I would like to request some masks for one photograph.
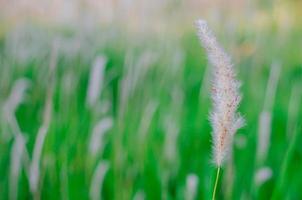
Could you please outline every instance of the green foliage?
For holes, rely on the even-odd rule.
[[[189,173],[195,173],[199,179],[197,199],[210,199],[214,182],[215,170],[211,162],[211,128],[207,117],[211,107],[209,93],[211,83],[207,73],[207,60],[193,31],[186,32],[179,38],[149,36],[129,35],[114,27],[109,30],[99,29],[92,33],[76,34],[67,34],[61,31],[46,34],[40,29],[41,38],[34,34],[36,29],[32,27],[33,31],[27,34],[33,38],[32,44],[18,54],[10,49],[12,41],[17,40],[17,49],[23,42],[14,38],[1,39],[0,90],[0,101],[1,111],[16,79],[27,77],[32,83],[24,101],[16,112],[16,117],[22,132],[26,138],[26,147],[31,157],[38,130],[41,125],[46,96],[49,85],[47,81],[52,41],[58,38],[72,43],[60,43],[53,100],[53,113],[50,126],[44,144],[40,166],[41,172],[40,190],[42,199],[58,199],[67,196],[71,199],[88,199],[91,179],[99,160],[107,160],[110,164],[109,170],[105,177],[104,184],[100,191],[105,199],[130,199],[140,190],[144,191],[147,199],[160,199],[165,196],[169,199],[184,199],[186,178]],[[294,32],[283,41],[284,46],[278,48],[278,32],[263,34],[259,43],[254,43],[259,34],[247,30],[239,33],[237,44],[223,43],[241,48],[248,46],[255,50],[250,54],[242,52],[235,56],[236,66],[242,85],[243,100],[239,111],[246,117],[247,124],[235,137],[232,161],[234,175],[227,179],[229,165],[225,166],[222,171],[217,193],[218,199],[269,199],[274,194],[275,199],[301,199],[302,172],[298,167],[302,165],[301,132],[301,120],[297,121],[291,138],[287,138],[286,134],[288,105],[291,88],[296,84],[301,84],[301,52],[295,42],[300,36]],[[272,135],[267,159],[261,164],[256,163],[258,119],[263,107],[264,97],[271,64],[273,60],[281,61],[282,65],[281,77],[278,86],[272,116]],[[3,113],[0,124],[0,197],[7,200],[9,188],[10,157],[14,140],[13,132]],[[99,55],[107,56],[104,85],[104,89],[95,108],[89,110],[85,103],[90,71],[94,58]],[[105,149],[94,156],[89,153],[89,144],[92,130],[96,123],[108,115],[114,119],[113,127],[104,139]],[[171,137],[165,127],[168,118],[179,133],[176,139],[174,156],[171,160],[166,154],[166,146]],[[19,179],[18,199],[31,198],[26,170],[23,166]],[[259,166],[269,166],[274,174],[268,181],[258,187],[254,183],[255,174]],[[122,92],[123,80],[130,80],[131,84],[126,92],[127,98],[122,103]],[[100,111],[105,101],[110,102],[111,106],[105,113]],[[148,119],[148,107],[154,103],[155,110],[153,115]],[[302,118],[302,107],[296,109],[298,113],[298,120]],[[81,46],[77,49],[71,45],[78,42]],[[144,56],[151,60],[144,64]],[[243,140],[243,145],[238,145],[238,140]],[[142,130],[144,135],[141,140]]]

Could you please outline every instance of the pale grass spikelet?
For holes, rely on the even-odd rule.
[[[259,124],[258,130],[257,155],[258,162],[265,160],[265,159],[267,156],[268,151],[270,144],[271,126],[272,121],[272,117],[271,112],[265,111],[263,111],[260,113],[258,125]]]
[[[5,101],[3,105],[3,114],[2,112],[3,117],[6,121],[12,127],[13,133],[16,137],[17,134],[21,134],[21,131],[18,125],[17,119],[16,118],[15,113],[19,107],[24,101],[26,98],[27,92],[32,84],[30,80],[26,78],[21,78],[15,81],[9,96],[8,97]],[[5,131],[4,133],[5,139],[8,139],[11,135],[7,135]]]
[[[151,123],[156,112],[159,104],[158,103],[156,100],[150,100],[150,102],[148,102],[143,112],[139,128],[138,129],[138,138],[140,142],[144,142],[147,136]]]
[[[105,177],[105,176],[109,168],[109,163],[106,161],[100,161],[97,166],[93,174],[91,183],[90,188],[90,194],[89,192],[90,198],[92,200],[100,200],[102,199],[100,193],[101,189],[102,191],[102,187]]]
[[[15,200],[13,199],[18,199],[18,188],[19,178],[22,168],[22,161],[24,154],[26,140],[22,134],[16,134],[15,140],[12,148],[11,155],[10,167],[11,167],[10,171],[9,192],[10,199]]]
[[[144,51],[137,59],[138,60],[134,61],[133,66],[131,66],[131,70],[130,70],[132,74],[130,81],[130,95],[132,95],[137,88],[145,79],[145,77],[150,69],[150,68],[156,59],[156,55],[157,56],[155,52],[148,51]]]
[[[207,23],[203,20],[199,20],[196,22],[199,38],[202,45],[205,49],[210,63],[213,67],[214,76],[212,86],[212,92],[213,110],[210,117],[213,130],[212,136],[213,140],[213,150],[214,162],[217,167],[221,167],[225,160],[231,146],[234,134],[244,123],[244,119],[236,112],[241,99],[239,91],[240,84],[235,78],[235,74],[231,60],[229,57],[217,42],[215,37],[209,29]]]
[[[172,103],[170,104],[168,113],[164,117],[163,122],[163,126],[165,134],[164,143],[164,156],[166,161],[172,167],[169,167],[168,171],[173,174],[177,170],[179,158],[178,157],[178,146],[177,146],[180,130],[179,123],[180,125],[180,120],[179,116],[181,116],[184,100],[184,95],[183,91],[180,87],[175,85],[170,94]]]
[[[261,168],[256,171],[255,180],[254,180],[257,187],[261,186],[264,183],[269,180],[272,176],[272,169],[269,167],[263,167]]]
[[[36,140],[34,148],[32,161],[30,165],[30,178],[29,176],[30,189],[32,193],[34,196],[37,195],[38,186],[39,182],[40,172],[40,168],[39,166],[42,154],[43,145],[47,134],[48,128],[49,127],[41,126],[38,131]]]
[[[280,76],[281,70],[281,63],[277,61],[274,61],[271,66],[270,71],[269,77],[267,85],[265,97],[264,101],[264,105],[263,110],[268,110],[268,111],[272,110],[274,103],[275,98],[278,84]]]
[[[264,102],[263,109],[259,117],[259,123],[258,131],[257,162],[260,163],[264,161],[266,159],[270,145],[271,136],[272,116],[272,110],[274,103],[275,96],[279,80],[281,69],[281,65],[277,62],[273,62],[271,66],[270,73],[267,85]]]
[[[196,174],[190,173],[192,174],[188,174],[186,178],[186,184],[185,199],[188,200],[194,200],[196,197],[198,189],[199,178],[198,177]]]
[[[31,85],[31,81],[29,79],[25,78],[21,78],[21,79],[16,80],[14,84],[11,92],[8,98],[4,104],[3,106],[5,111],[5,114],[8,115],[14,115],[15,112],[19,106],[24,100],[26,95],[26,91],[28,90]]]
[[[101,119],[95,126],[92,131],[92,134],[90,139],[89,150],[92,155],[94,155],[98,152],[103,150],[104,146],[104,141],[106,133],[112,128],[113,124],[113,120],[111,117],[108,117]]]
[[[90,72],[90,75],[88,87],[86,99],[86,104],[91,107],[96,103],[101,94],[103,86],[104,78],[104,74],[106,62],[107,62],[105,57],[101,56],[100,56],[98,57],[97,57]]]
[[[175,167],[176,167],[177,153],[177,142],[178,136],[180,131],[179,126],[173,117],[169,113],[164,120],[164,128],[166,135],[164,142],[164,153],[166,161],[170,163]]]
[[[20,173],[23,167],[27,177],[29,177],[29,172],[28,168],[29,164],[29,154],[26,147],[26,138],[23,134],[18,123],[16,116],[16,112],[21,104],[23,103],[27,96],[27,92],[31,85],[32,84],[30,80],[26,78],[20,78],[14,82],[14,84],[9,96],[5,101],[3,105],[3,116],[12,131],[14,142],[11,151],[10,169],[9,182],[9,191],[10,199],[17,199],[18,195],[18,184]],[[11,139],[6,137],[11,135],[4,135],[6,139]]]

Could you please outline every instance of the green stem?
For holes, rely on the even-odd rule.
[[[219,177],[220,171],[220,167],[218,167],[217,170],[215,183],[212,197],[212,200],[215,200],[216,193]]]
[[[280,171],[281,171],[279,176],[277,180],[276,181],[276,185],[273,191],[272,195],[272,199],[278,199],[282,198],[279,196],[282,195],[283,191],[284,183],[286,176],[287,171],[294,152],[294,149],[296,144],[297,138],[298,136],[296,128],[293,137],[285,154],[285,158],[283,160]]]

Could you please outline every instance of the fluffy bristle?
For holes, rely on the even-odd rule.
[[[240,83],[235,78],[235,73],[229,57],[220,46],[208,26],[205,20],[198,20],[196,23],[198,31],[198,35],[202,45],[205,49],[210,63],[213,67],[213,73],[214,71],[212,86],[212,93],[213,109],[210,117],[213,130],[213,151],[214,163],[219,167],[222,165],[231,146],[234,133],[241,127],[243,126],[244,122],[243,118],[236,112],[241,99],[239,92]]]

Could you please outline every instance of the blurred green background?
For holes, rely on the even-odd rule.
[[[263,1],[197,1],[169,0],[165,1],[111,0],[73,0],[56,1],[20,0],[13,1],[1,0],[0,6],[0,199],[138,199],[210,199],[212,194],[215,171],[211,153],[211,127],[209,121],[211,106],[210,90],[211,84],[211,68],[196,35],[194,20],[204,18],[232,59],[242,85],[241,90],[243,99],[239,110],[246,119],[246,126],[236,133],[229,160],[223,168],[218,187],[217,199],[302,199],[302,120],[302,2],[293,0]]]

